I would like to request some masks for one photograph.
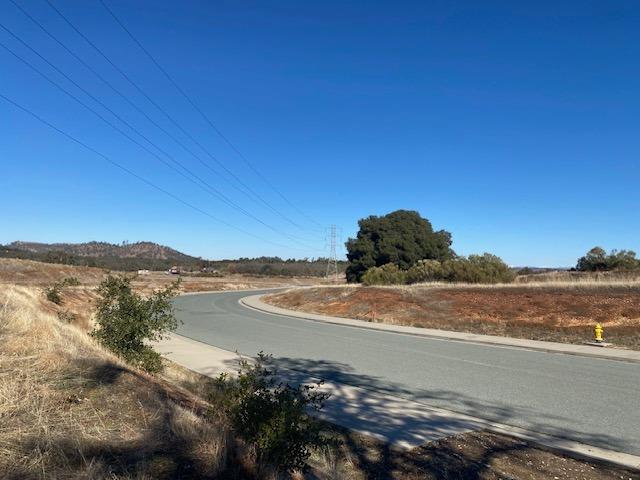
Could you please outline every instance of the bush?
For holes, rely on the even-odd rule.
[[[443,271],[441,261],[424,259],[419,261],[407,271],[407,283],[415,283],[436,281],[442,279]]]
[[[406,272],[402,270],[394,263],[389,263],[379,267],[372,267],[367,270],[362,277],[362,283],[365,285],[393,285],[406,283],[407,277]]]
[[[458,257],[442,262],[427,259],[419,261],[407,271],[402,270],[392,263],[368,269],[362,277],[362,283],[366,285],[394,285],[442,280],[450,282],[479,283],[508,283],[513,281],[515,277],[514,271],[498,257],[491,254],[486,253],[482,255],[471,255],[467,257]]]
[[[469,258],[461,257],[443,262],[442,267],[443,270],[442,275],[444,279],[453,282],[478,283],[508,283],[513,281],[515,274],[510,267],[503,262],[499,257],[486,253],[482,255],[469,255]]]
[[[60,283],[54,283],[44,289],[44,293],[47,300],[52,302],[58,305],[62,305],[62,299],[61,295],[62,291],[62,287]]]
[[[77,277],[73,276],[71,276],[64,279],[63,278],[62,285],[65,286],[78,286],[82,283],[80,281]]]
[[[223,404],[223,412],[237,434],[253,451],[259,465],[270,465],[282,471],[306,470],[311,449],[327,445],[330,441],[321,434],[321,423],[309,415],[309,411],[319,412],[329,395],[316,391],[320,384],[293,387],[288,384],[279,383],[276,379],[277,371],[266,366],[271,357],[264,355],[261,351],[255,364],[242,360],[237,378],[230,378],[225,374],[221,374],[216,383],[218,388],[212,393],[211,403],[217,405]],[[211,414],[219,415],[218,411]]]
[[[55,283],[45,288],[44,291],[45,297],[50,301],[58,305],[63,304],[61,295],[64,287],[69,286],[77,286],[81,284],[77,277],[70,276],[65,278],[61,281]]]
[[[131,279],[124,276],[109,276],[96,288],[100,298],[97,303],[96,327],[91,333],[100,343],[128,362],[151,372],[159,372],[162,368],[161,356],[144,342],[161,340],[167,332],[174,331],[178,324],[174,314],[171,300],[175,295],[179,285],[178,281],[161,290],[155,291],[149,298],[144,298],[134,292],[131,287]]]

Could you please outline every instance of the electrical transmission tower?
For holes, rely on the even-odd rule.
[[[330,230],[330,252],[327,265],[327,278],[331,278],[333,275],[333,281],[336,282],[338,281],[337,252],[336,254],[336,242],[337,232],[336,225],[331,225]]]

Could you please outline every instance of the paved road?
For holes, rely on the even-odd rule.
[[[299,372],[299,378],[323,378],[330,381],[388,393],[430,405],[449,409],[505,424],[530,429],[640,456],[640,364],[426,338],[327,324],[258,312],[239,305],[238,299],[257,292],[230,292],[185,296],[176,299],[176,314],[185,323],[177,330],[178,334],[221,348],[249,355],[262,351],[272,354],[279,365]],[[379,414],[381,422],[395,422],[381,410]]]

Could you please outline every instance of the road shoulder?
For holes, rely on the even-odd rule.
[[[485,430],[525,440],[571,456],[606,462],[632,469],[640,469],[640,456],[626,454],[515,427],[497,423],[440,408],[433,407],[426,404],[376,391],[333,382],[325,382],[321,388],[331,394],[323,415],[325,419],[352,430],[366,434],[402,449],[410,449],[429,442],[466,432]],[[239,354],[172,333],[168,338],[154,344],[154,348],[165,357],[189,369],[213,378],[223,372],[232,373],[236,371],[240,358]]]
[[[640,363],[640,351],[583,345],[569,344],[478,334],[414,327],[393,325],[369,322],[362,320],[336,317],[288,310],[265,303],[261,299],[265,294],[243,296],[239,301],[241,305],[265,313],[339,325],[417,336],[446,340],[524,349],[562,354],[592,357],[613,360]]]

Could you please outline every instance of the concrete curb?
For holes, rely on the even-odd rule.
[[[584,356],[610,360],[640,363],[640,351],[621,349],[608,349],[604,347],[600,347],[523,339],[442,330],[367,322],[363,320],[326,316],[289,310],[273,306],[262,301],[263,293],[240,298],[239,303],[245,307],[260,311],[264,313],[338,325],[382,331],[392,333],[425,337],[435,339],[464,342],[510,348],[516,348],[560,354]]]
[[[349,403],[350,416],[344,416],[345,409],[340,409],[325,415],[328,420],[354,430],[387,441],[400,448],[407,449],[458,433],[484,429],[530,442],[570,456],[613,464],[628,468],[640,470],[640,456],[632,455],[606,449],[490,421],[436,407],[380,392],[336,383],[327,383],[322,387],[336,398]],[[171,334],[166,340],[153,344],[157,351],[167,358],[187,368],[215,379],[221,372],[232,372],[240,358],[238,354],[177,334]],[[395,438],[388,438],[375,431],[380,420],[367,414],[368,405],[383,405],[390,415],[412,420],[413,428],[410,436]]]

